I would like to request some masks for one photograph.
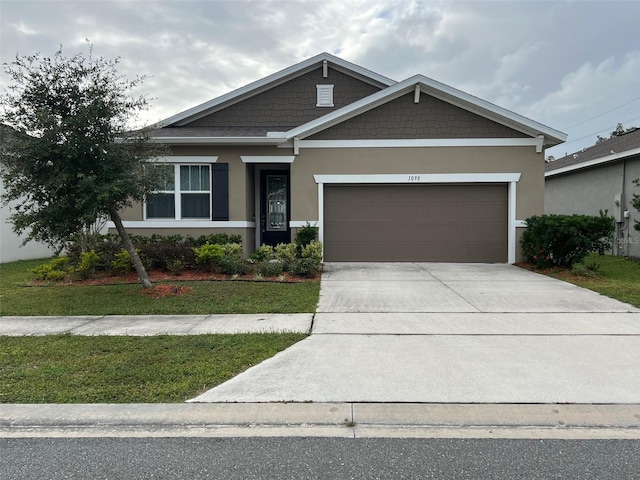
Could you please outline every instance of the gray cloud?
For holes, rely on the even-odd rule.
[[[17,52],[52,54],[61,43],[68,54],[86,50],[83,39],[88,38],[95,44],[95,53],[112,58],[120,55],[122,72],[128,76],[149,75],[143,87],[155,100],[146,120],[154,122],[239,87],[325,50],[399,81],[418,72],[557,128],[569,128],[569,141],[614,126],[617,122],[640,116],[639,102],[632,102],[640,90],[640,39],[636,24],[640,14],[640,2],[504,1],[447,2],[362,0],[288,1],[23,1],[3,0],[0,4],[0,52],[3,62],[11,61]],[[596,139],[592,137],[557,148],[576,150]],[[606,115],[601,113],[625,103],[629,104]]]

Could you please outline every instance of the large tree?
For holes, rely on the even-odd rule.
[[[89,43],[87,56],[81,53],[65,58],[61,47],[52,58],[39,55],[16,56],[16,60],[3,66],[10,82],[0,98],[0,121],[10,126],[17,132],[11,141],[4,141],[0,152],[4,187],[3,202],[20,200],[9,219],[16,233],[26,234],[27,240],[38,240],[60,249],[75,234],[91,225],[99,218],[110,217],[121,237],[143,286],[151,288],[151,282],[122,223],[120,210],[159,186],[158,172],[162,169],[148,168],[148,162],[160,153],[148,140],[144,130],[131,131],[131,123],[142,110],[148,109],[147,97],[133,95],[133,91],[142,83],[143,77],[128,80],[116,71],[119,61],[93,56],[93,48]]]

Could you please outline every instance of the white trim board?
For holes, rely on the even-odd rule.
[[[418,183],[422,184],[439,183],[498,183],[519,182],[522,173],[473,173],[451,174],[423,174],[417,173],[399,174],[381,174],[345,175],[314,175],[314,179],[317,184],[327,183],[330,184],[356,184],[360,183],[377,184],[405,184]]]
[[[184,228],[255,228],[255,221],[216,221],[204,220],[200,221],[194,220],[148,220],[144,221],[123,221],[124,228],[141,228],[148,229],[169,228],[173,229]],[[108,228],[115,228],[114,223],[110,221],[106,223]]]
[[[523,226],[523,222],[516,219],[517,201],[517,185],[522,173],[478,173],[456,174],[398,174],[342,175],[313,175],[318,187],[318,205],[319,219],[317,223],[320,241],[324,243],[324,184],[434,184],[457,183],[508,183],[508,241],[507,262],[513,264],[516,260],[516,229]]]
[[[386,148],[409,147],[522,147],[537,146],[538,142],[537,138],[465,138],[461,139],[377,139],[355,140],[299,140],[297,144],[299,148]],[[278,144],[278,148],[293,148],[294,144],[290,142]]]
[[[243,163],[293,163],[295,159],[295,156],[244,156],[244,155],[240,157]]]
[[[218,159],[218,156],[163,156],[155,158],[151,161],[157,163],[164,162],[168,163],[191,164],[200,164],[205,163],[207,164],[216,163]]]

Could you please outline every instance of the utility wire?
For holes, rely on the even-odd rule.
[[[587,107],[585,108],[592,108],[604,103],[608,100],[621,94],[633,89],[638,89],[639,86],[640,88],[640,84],[634,84],[630,86],[613,94],[606,97],[598,102]],[[576,126],[578,125],[572,125],[574,126],[565,127],[561,127],[565,130],[567,130]],[[635,99],[631,101],[635,101],[637,99]],[[615,107],[618,108],[620,107]],[[598,117],[593,117],[596,118]]]
[[[633,99],[628,102],[613,108],[602,113],[596,116],[590,118],[584,121],[569,127],[565,127],[562,129],[567,130],[568,130],[573,128],[584,124],[589,122],[590,121],[603,116],[613,111],[628,105],[638,100],[640,100],[640,96]]]
[[[610,130],[611,129],[615,129],[615,125],[614,127],[609,127],[590,134],[584,136],[570,141],[562,144],[563,146],[566,145],[591,137]],[[640,116],[639,116],[625,120],[619,123],[631,122],[640,119]]]

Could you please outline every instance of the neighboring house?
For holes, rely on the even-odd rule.
[[[0,201],[0,263],[4,263],[21,260],[49,257],[55,253],[47,245],[34,241],[30,241],[26,245],[22,245],[25,236],[19,236],[13,232],[12,225],[8,220],[12,212],[12,210],[19,202],[13,202],[5,206]],[[7,142],[11,142],[16,133],[12,128],[4,124],[0,124],[0,148],[4,148]],[[0,195],[4,194],[4,185],[0,177]],[[3,167],[0,161],[0,172]]]
[[[544,148],[564,142],[566,134],[421,75],[397,82],[329,54],[324,53],[160,122],[151,133],[153,140],[170,146],[171,152],[158,167],[170,169],[173,180],[143,203],[122,212],[125,226],[135,234],[176,233],[195,235],[217,232],[241,234],[247,253],[261,245],[292,241],[296,229],[308,223],[318,226],[326,261],[515,262],[519,255],[518,237],[526,217],[544,212]]]
[[[634,194],[640,194],[640,189],[633,184],[633,180],[640,178],[640,127],[620,136],[614,137],[578,152],[547,163],[545,175],[545,212],[551,214],[581,214],[598,215],[601,210],[605,210],[616,219],[616,243],[613,254],[640,257],[640,232],[634,229],[634,225],[640,220],[640,214],[630,203]]]

